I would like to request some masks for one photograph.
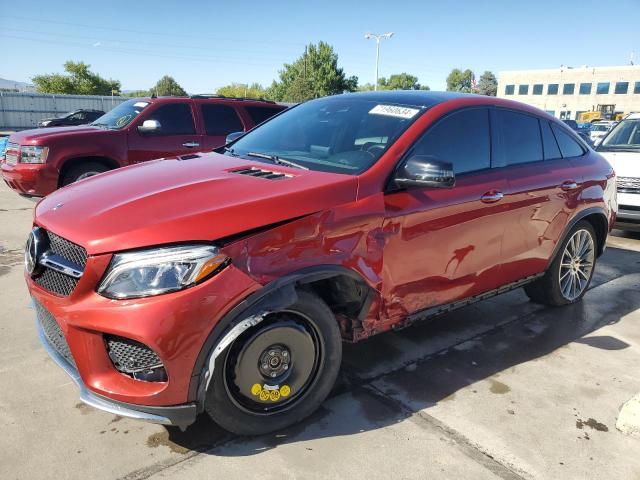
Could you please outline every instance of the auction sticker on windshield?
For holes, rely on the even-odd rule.
[[[377,105],[369,111],[369,114],[381,115],[386,116],[390,116],[400,118],[409,119],[415,116],[419,111],[419,109],[389,105]]]

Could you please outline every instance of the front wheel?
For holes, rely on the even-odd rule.
[[[297,422],[311,414],[326,398],[334,384],[340,367],[342,348],[340,332],[334,315],[325,303],[315,295],[305,292],[298,292],[298,300],[288,308],[270,314],[259,324],[243,333],[217,358],[212,379],[205,401],[205,409],[215,422],[228,431],[243,435],[263,434],[284,428]]]
[[[563,241],[556,257],[543,277],[525,287],[525,291],[531,300],[535,302],[553,306],[559,306],[574,303],[580,300],[586,292],[593,276],[596,262],[597,241],[593,227],[589,222],[579,221],[570,231]]]
[[[102,164],[97,162],[85,162],[77,165],[71,168],[64,176],[61,183],[61,186],[66,186],[76,182],[77,181],[108,171],[110,169]]]

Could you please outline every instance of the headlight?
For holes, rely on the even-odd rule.
[[[109,268],[97,289],[98,293],[106,297],[114,299],[125,299],[152,296],[184,289],[194,285],[212,275],[227,263],[228,257],[222,255],[216,247],[203,245],[191,245],[189,246],[166,247],[119,254],[114,255]]]
[[[20,163],[34,164],[45,163],[49,151],[48,147],[26,145],[22,145],[20,149],[21,154]]]

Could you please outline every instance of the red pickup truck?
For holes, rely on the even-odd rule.
[[[24,196],[44,196],[61,187],[82,179],[105,171],[154,159],[181,155],[212,149],[223,145],[228,134],[248,130],[286,108],[273,102],[212,96],[198,95],[190,97],[137,98],[122,103],[89,125],[21,131],[10,136],[4,157],[0,159],[0,165],[3,178],[10,188]]]

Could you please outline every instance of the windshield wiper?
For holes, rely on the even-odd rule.
[[[223,150],[223,152],[230,155],[234,157],[238,157],[239,156],[235,151],[233,148],[228,147],[224,147]],[[212,151],[216,151],[216,149],[215,149]]]
[[[281,158],[276,155],[271,155],[262,153],[254,152],[250,152],[245,155],[249,156],[267,159],[272,161],[274,164],[288,166],[305,170],[309,170],[309,168],[295,162],[285,159]]]
[[[96,126],[101,128],[110,129],[112,128],[107,124],[103,123],[98,123],[92,122],[94,123],[90,123],[89,126]]]

